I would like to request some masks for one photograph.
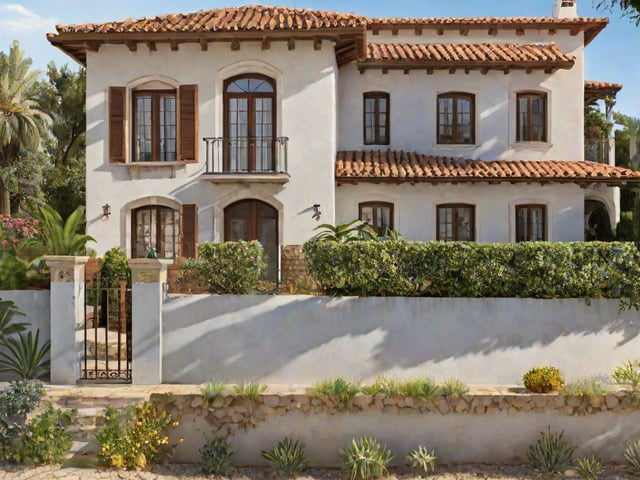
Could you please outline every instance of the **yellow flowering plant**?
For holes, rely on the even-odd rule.
[[[143,469],[148,467],[152,464],[168,461],[172,454],[175,446],[170,444],[168,432],[170,428],[176,428],[179,424],[168,411],[160,408],[154,402],[146,401],[141,405],[131,406],[119,412],[112,406],[108,406],[105,410],[105,421],[103,426],[99,429],[96,437],[100,447],[98,455],[100,462],[105,466],[117,468],[136,468]]]

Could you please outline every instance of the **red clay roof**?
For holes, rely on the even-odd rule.
[[[498,64],[502,66],[507,65],[516,65],[545,67],[552,66],[570,68],[575,62],[574,56],[564,54],[553,44],[509,44],[487,43],[474,44],[460,43],[438,43],[420,44],[398,43],[368,43],[367,62],[378,63],[401,63],[462,65],[469,64],[480,67],[484,65],[488,66]]]
[[[435,183],[480,182],[524,182],[555,183],[604,183],[610,185],[618,185],[626,183],[640,183],[640,173],[629,169],[585,161],[529,160],[507,160],[487,161],[431,156],[411,152],[388,150],[374,150],[370,151],[342,151],[337,153],[335,174],[338,183],[354,183],[366,181],[417,182]]]
[[[608,98],[615,98],[617,93],[623,88],[622,84],[613,83],[589,80],[586,80],[584,84],[584,90],[585,102],[588,103],[594,102],[598,100],[604,100]]]

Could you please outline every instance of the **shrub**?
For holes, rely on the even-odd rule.
[[[399,387],[401,395],[412,397],[423,402],[429,402],[439,393],[440,389],[436,382],[432,378],[424,376],[414,379],[402,380]]]
[[[640,284],[640,253],[632,243],[612,242],[529,242],[498,244],[479,244],[468,242],[350,241],[342,242],[320,240],[306,242],[303,249],[311,275],[325,292],[332,295],[387,296],[487,297],[580,298],[608,297],[613,298],[629,297],[637,301],[637,291]]]
[[[599,377],[594,377],[592,378],[581,379],[566,384],[562,389],[562,393],[566,396],[583,397],[592,398],[601,396],[608,393],[610,390],[605,380]]]
[[[547,431],[540,431],[538,441],[529,447],[527,454],[528,461],[537,470],[544,473],[558,473],[563,472],[568,469],[571,463],[574,447],[570,446],[564,438],[564,431],[558,434],[551,431],[549,426]]]
[[[226,388],[225,384],[221,382],[208,382],[200,387],[200,391],[202,395],[203,402],[209,406],[215,399],[217,397],[223,394]]]
[[[111,287],[109,288],[119,287],[121,278],[127,279],[127,285],[131,285],[131,271],[129,267],[127,256],[125,251],[119,247],[114,247],[107,251],[102,258],[102,266],[100,274],[101,282],[102,287]]]
[[[625,465],[625,470],[631,475],[636,477],[640,476],[640,440],[630,443],[624,453]]]
[[[340,377],[336,377],[335,379],[326,379],[321,382],[314,384],[312,388],[312,395],[316,398],[324,396],[328,397],[330,401],[334,404],[336,409],[342,410],[350,407],[354,397],[360,392],[360,387]]]
[[[55,408],[49,402],[44,411],[31,420],[25,427],[22,433],[15,441],[12,447],[12,460],[16,462],[29,465],[47,463],[61,463],[65,455],[69,450],[73,442],[72,435],[65,429],[74,420],[74,414],[69,411],[64,411]]]
[[[366,385],[362,387],[362,393],[373,395],[380,393],[389,396],[396,396],[400,394],[400,383],[395,377],[384,375],[382,375],[375,378],[374,382],[370,385]]]
[[[468,392],[469,388],[465,383],[458,379],[454,378],[451,378],[444,381],[439,387],[439,394],[453,398],[458,398],[462,395]]]
[[[604,468],[601,459],[592,454],[588,456],[580,458],[576,462],[578,472],[581,477],[590,480],[598,480],[604,472]]]
[[[279,472],[288,476],[293,476],[302,472],[307,468],[308,464],[306,454],[305,446],[296,440],[286,438],[279,442],[273,450],[261,452],[262,457],[269,461],[273,465],[277,467]]]
[[[15,290],[30,287],[46,287],[48,280],[42,269],[41,255],[47,250],[40,241],[38,220],[31,220],[5,215],[0,216],[0,290]],[[35,256],[32,252],[33,250],[39,251]]]
[[[634,392],[638,391],[640,383],[640,358],[635,360],[629,360],[622,365],[615,367],[612,377],[615,382],[620,385],[629,385]]]
[[[226,474],[227,470],[231,463],[231,458],[234,453],[230,444],[226,439],[219,437],[215,437],[211,438],[207,438],[205,445],[200,448],[199,451],[203,460],[203,470],[208,473],[212,473],[218,475]]]
[[[76,208],[67,219],[63,220],[59,213],[49,205],[45,205],[39,209],[38,213],[41,229],[41,235],[45,243],[49,248],[48,254],[53,255],[86,255],[86,242],[95,242],[95,238],[80,232],[84,230],[85,214],[85,208],[81,206]]]
[[[544,366],[540,367],[535,367],[528,371],[523,376],[523,382],[526,389],[532,392],[539,393],[546,393],[561,390],[564,384],[564,377],[558,368],[551,366]]]
[[[354,480],[358,479],[365,480],[373,478],[377,478],[387,473],[387,464],[394,458],[391,452],[386,446],[381,446],[373,437],[363,437],[356,442],[353,438],[351,446],[344,449],[340,449],[339,453],[342,463],[342,469],[345,474],[350,480]]]
[[[0,343],[6,350],[0,352],[0,372],[7,372],[15,375],[22,379],[37,379],[49,373],[50,367],[50,361],[49,357],[50,347],[50,340],[46,340],[41,346],[39,340],[39,329],[37,329],[34,337],[30,330],[25,337],[22,332],[18,334],[18,338],[12,337],[6,337]]]
[[[268,389],[268,385],[251,382],[245,382],[239,385],[233,385],[234,393],[246,396],[248,401],[255,402],[261,393],[263,393]]]
[[[429,452],[427,448],[423,446],[418,446],[418,448],[410,453],[406,458],[406,462],[413,468],[415,472],[421,475],[428,475],[430,471],[434,473],[437,459],[434,451]]]
[[[169,459],[173,451],[173,446],[169,444],[169,438],[167,432],[170,427],[177,427],[178,424],[166,410],[160,410],[154,402],[146,401],[142,405],[129,407],[118,413],[114,407],[108,406],[105,410],[105,419],[104,424],[98,431],[96,437],[100,447],[98,458],[104,466],[119,468],[145,468],[153,464]]]
[[[255,241],[248,242],[239,241],[221,243],[207,242],[199,245],[199,259],[194,261],[187,261],[182,265],[183,269],[191,272],[203,281],[207,286],[210,292],[224,294],[243,294],[254,293],[258,290],[259,281],[266,268],[263,258],[263,249],[259,242]]]
[[[13,457],[12,452],[12,447],[13,443],[22,433],[27,414],[33,411],[39,404],[41,399],[44,394],[44,388],[42,383],[38,381],[29,381],[21,380],[11,382],[8,387],[0,392],[0,460],[9,460]]]

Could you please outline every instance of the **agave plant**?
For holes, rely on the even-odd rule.
[[[84,207],[79,207],[70,214],[68,218],[64,221],[58,212],[48,205],[40,208],[39,213],[39,217],[42,227],[42,232],[49,248],[49,254],[54,255],[81,255],[86,253],[85,244],[90,241],[96,242],[94,238],[83,233],[79,233],[82,229],[84,221]]]
[[[0,300],[0,343],[9,336],[24,331],[29,323],[19,322],[14,322],[12,318],[16,315],[20,315],[24,316],[25,314],[18,310],[18,309],[14,302],[9,300]]]
[[[2,345],[5,351],[0,351],[0,372],[5,372],[12,373],[23,379],[36,379],[49,372],[50,364],[49,356],[50,344],[48,340],[40,347],[39,338],[39,328],[34,335],[30,330],[26,336],[22,333],[18,333],[18,338],[12,337],[7,337],[2,340]]]

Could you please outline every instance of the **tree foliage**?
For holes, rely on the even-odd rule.
[[[594,0],[597,9],[606,10],[612,12],[617,9],[621,10],[622,16],[629,17],[636,25],[640,25],[640,0]]]

